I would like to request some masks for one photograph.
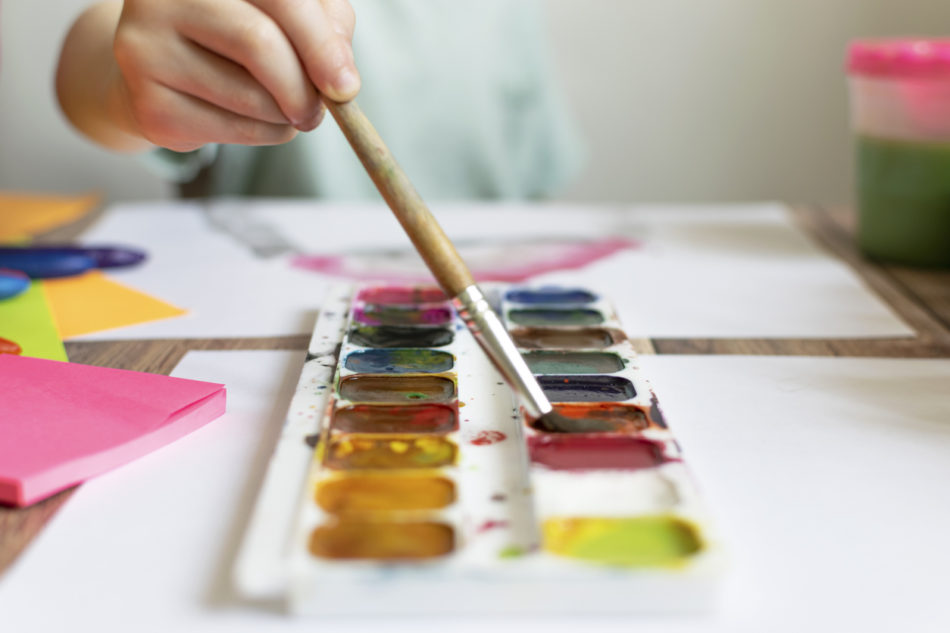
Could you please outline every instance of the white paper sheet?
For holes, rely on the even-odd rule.
[[[261,337],[310,333],[327,285],[325,278],[290,267],[285,261],[259,258],[226,234],[213,229],[199,203],[154,202],[115,207],[83,237],[85,243],[116,243],[143,247],[149,255],[145,264],[131,269],[111,269],[108,276],[189,311],[183,316],[87,335],[78,339],[106,340],[121,339]]]
[[[586,631],[770,632],[833,631],[944,631],[950,628],[950,603],[945,597],[950,560],[950,510],[945,485],[950,479],[950,360],[666,356],[641,358],[728,544],[732,561],[719,611],[706,617],[620,618],[603,617],[443,618],[355,618],[289,619],[266,606],[237,605],[227,582],[231,561],[303,357],[297,352],[190,352],[173,375],[228,384],[230,413],[191,436],[82,487],[0,582],[0,608],[4,631],[27,633],[57,631],[128,633],[225,631],[231,633],[330,631],[543,631],[552,633]]]
[[[434,208],[447,233],[462,246],[484,240],[507,240],[516,253],[518,240],[630,238],[641,246],[609,256],[580,270],[544,273],[532,282],[580,284],[604,289],[616,304],[630,335],[655,337],[825,338],[913,336],[912,330],[866,287],[849,267],[820,250],[793,224],[784,208],[773,204],[679,207],[536,206],[456,204]],[[144,267],[113,273],[119,280],[191,311],[186,316],[81,337],[88,339],[302,335],[310,331],[329,277],[291,267],[289,253],[378,253],[383,250],[411,252],[409,242],[387,209],[376,205],[342,206],[305,202],[221,200],[203,207],[193,203],[153,203],[117,206],[83,238],[89,242],[124,242],[145,248],[152,257]],[[286,254],[270,257],[254,253],[282,251]],[[259,244],[247,244],[247,235],[259,237]]]

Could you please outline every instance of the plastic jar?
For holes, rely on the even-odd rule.
[[[858,236],[860,249],[871,258],[921,266],[950,267],[950,40],[868,40],[851,43],[848,64],[851,92],[852,127],[856,136],[859,225]]]

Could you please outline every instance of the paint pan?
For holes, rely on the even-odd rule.
[[[322,481],[318,486],[315,495],[316,503],[327,512],[336,515],[405,511],[436,510],[450,505],[456,501],[456,485],[452,480],[439,476],[387,475],[346,475]]]
[[[551,349],[562,350],[605,349],[625,340],[623,333],[618,330],[603,328],[558,329],[554,328],[521,328],[510,332],[517,346],[524,349]]]
[[[505,293],[505,299],[510,302],[528,305],[540,305],[544,304],[561,305],[585,305],[595,302],[599,298],[593,292],[580,288],[567,288],[551,286],[536,288],[526,288],[512,289]]]
[[[528,437],[529,454],[532,463],[556,470],[590,470],[605,469],[636,470],[656,467],[673,460],[666,457],[663,445],[657,442],[637,437],[618,435],[557,435],[545,434]]]
[[[545,393],[552,402],[608,402],[628,400],[636,397],[636,391],[632,383],[626,378],[618,376],[604,375],[576,376],[562,375],[542,375],[537,378]]]
[[[536,420],[529,420],[529,426],[535,430],[547,433],[566,433],[570,434],[585,433],[638,433],[651,427],[651,422],[646,412],[641,408],[635,405],[604,403],[595,403],[591,404],[555,404],[552,412]]]
[[[400,469],[438,468],[454,464],[457,456],[457,447],[452,441],[440,436],[397,435],[387,436],[349,434],[351,435],[331,436],[325,457],[325,466],[337,470]]]
[[[508,320],[515,324],[528,327],[563,326],[588,326],[599,325],[605,322],[604,316],[599,311],[591,309],[523,308],[525,309],[511,309],[508,313]]]
[[[349,331],[349,342],[363,347],[380,348],[418,348],[441,347],[451,344],[454,339],[454,334],[449,328],[443,327],[384,326],[357,325]]]
[[[392,406],[388,405],[357,405],[336,409],[332,415],[330,429],[336,432],[353,433],[448,433],[458,429],[457,413],[453,407],[440,404],[428,404],[426,405]]]
[[[392,306],[377,304],[367,304],[361,308],[357,308],[354,312],[353,320],[364,325],[389,326],[422,325],[444,325],[452,321],[452,310],[447,307],[426,307]]]
[[[544,521],[542,528],[543,549],[556,555],[585,560],[604,565],[630,567],[681,567],[703,549],[698,529],[695,525],[678,517],[661,515],[620,518],[606,517],[550,518]]]
[[[603,352],[556,351],[536,351],[522,354],[528,366],[534,374],[606,374],[621,371],[624,367],[624,362],[618,354]]]
[[[380,561],[417,560],[444,556],[454,549],[454,530],[451,526],[437,522],[397,522],[342,520],[335,523],[318,527],[311,533],[309,548],[312,554],[320,558],[337,559],[366,559]]]
[[[432,303],[441,303],[449,300],[440,288],[432,286],[377,286],[361,289],[356,296],[357,301],[369,304],[393,306],[391,305],[416,305]]]
[[[429,349],[418,349],[392,348],[390,349],[374,349],[353,352],[346,356],[344,367],[354,372],[365,373],[392,373],[396,374],[415,373],[439,373],[449,371],[454,367],[453,355],[446,352]]]
[[[352,375],[341,379],[339,386],[339,394],[341,398],[356,403],[386,403],[401,404],[426,403],[447,403],[455,398],[455,384],[453,380],[442,376],[416,375],[368,375]]]

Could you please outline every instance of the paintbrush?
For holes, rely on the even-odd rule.
[[[505,380],[517,395],[528,416],[535,420],[552,411],[552,406],[498,317],[475,282],[470,271],[375,129],[355,102],[337,103],[324,99],[328,108],[376,186],[442,289],[449,296],[462,319]]]

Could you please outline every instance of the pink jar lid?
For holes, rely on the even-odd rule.
[[[878,40],[861,40],[850,43],[848,57],[848,70],[851,75],[884,78],[950,78],[950,39],[880,39]]]

